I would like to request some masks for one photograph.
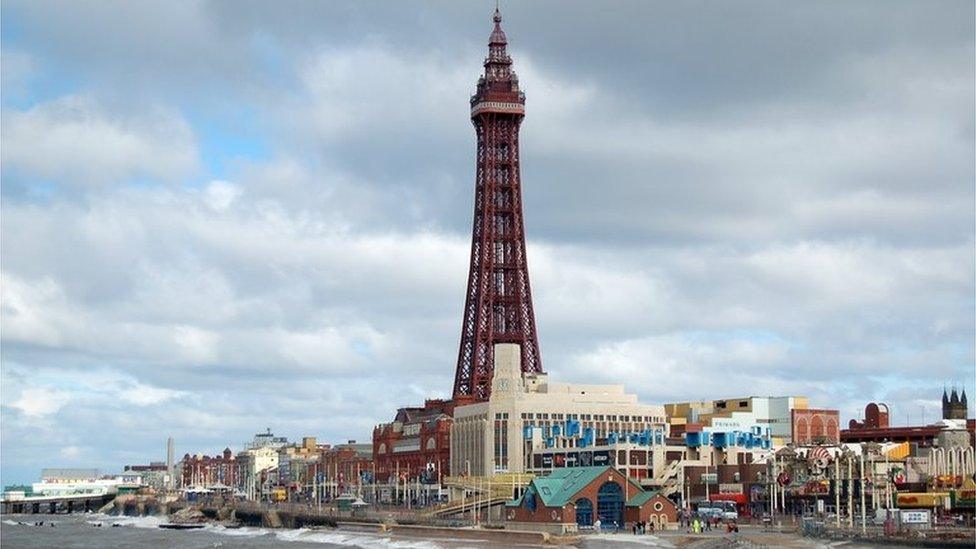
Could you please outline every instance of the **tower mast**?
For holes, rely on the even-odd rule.
[[[471,119],[476,131],[477,145],[474,215],[469,273],[453,396],[459,403],[485,400],[490,396],[493,367],[493,348],[495,343],[515,343],[521,345],[521,366],[523,372],[543,372],[541,362],[527,266],[520,179],[519,128],[524,115],[525,96],[519,89],[517,76],[512,70],[512,61],[507,52],[507,38],[501,27],[501,15],[496,6],[488,54],[484,64],[484,73],[479,79],[476,92],[471,99]]]

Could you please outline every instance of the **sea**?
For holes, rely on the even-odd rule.
[[[404,548],[409,549],[457,549],[461,548],[496,549],[510,546],[496,543],[467,540],[407,538],[393,538],[388,535],[345,531],[330,529],[272,529],[249,527],[227,529],[223,525],[209,524],[198,530],[167,530],[157,527],[167,520],[160,517],[123,517],[95,514],[76,514],[72,515],[4,515],[0,518],[0,544],[5,549],[12,548],[122,548],[143,549],[184,548],[194,549],[213,548],[262,548],[277,547],[291,549],[356,547],[364,549]],[[613,546],[648,547],[674,547],[669,543],[653,536],[641,536],[625,542],[625,536],[595,536],[577,545],[581,549]],[[43,526],[34,525],[42,520]]]

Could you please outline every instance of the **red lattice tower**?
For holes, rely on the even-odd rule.
[[[518,343],[521,347],[521,364],[523,372],[541,372],[542,368],[527,266],[520,183],[519,128],[524,115],[525,95],[519,91],[517,75],[512,71],[512,61],[506,51],[507,39],[501,27],[501,16],[496,8],[494,18],[495,26],[489,40],[489,53],[484,65],[485,71],[471,100],[471,117],[477,136],[477,163],[473,231],[469,274],[453,397],[458,403],[486,400],[490,396],[493,368],[493,346],[497,343]]]

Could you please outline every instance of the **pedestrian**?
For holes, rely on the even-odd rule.
[[[635,521],[632,526],[632,531],[635,536],[638,534],[638,522]]]
[[[596,533],[600,533],[601,529],[601,523],[600,519],[598,519],[594,522],[593,526],[595,534]]]

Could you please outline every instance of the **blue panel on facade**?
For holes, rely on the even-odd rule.
[[[609,433],[608,438],[608,444],[616,444],[618,440],[618,436],[617,433]]]
[[[728,447],[728,442],[729,434],[724,432],[711,433],[711,443],[713,447],[720,449]]]
[[[527,425],[523,427],[523,437],[526,439],[530,439],[532,438],[533,426],[531,425]]]
[[[552,435],[555,436],[560,436],[561,434],[561,426],[557,424],[552,426]]]
[[[685,433],[685,442],[688,447],[700,447],[702,444],[702,433],[698,432],[693,432],[689,433]]]

